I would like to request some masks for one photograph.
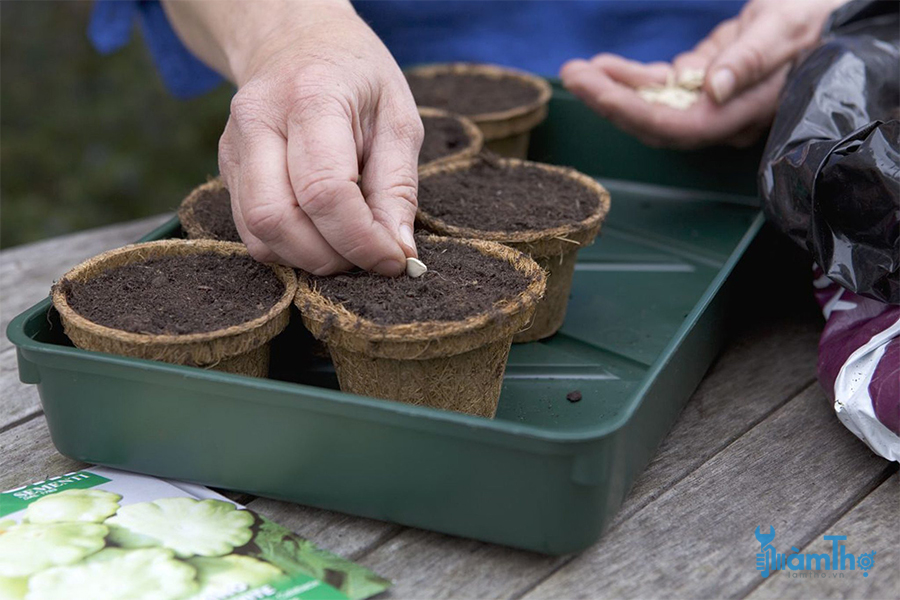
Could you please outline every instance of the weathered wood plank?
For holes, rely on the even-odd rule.
[[[39,402],[34,386],[23,386],[18,383],[14,348],[5,335],[6,327],[12,318],[48,294],[51,284],[73,266],[83,260],[106,250],[132,242],[168,219],[171,215],[161,215],[123,224],[94,229],[32,244],[24,245],[0,252],[0,327],[4,333],[0,337],[0,430],[12,423],[35,413],[39,410]]]
[[[844,542],[848,551],[858,558],[860,554],[876,551],[874,565],[865,578],[859,570],[845,572],[844,577],[832,577],[829,571],[826,578],[805,578],[791,577],[791,571],[777,572],[766,580],[748,596],[748,600],[778,599],[831,598],[900,598],[900,522],[900,476],[894,474],[826,531],[821,533],[814,541],[801,549],[800,553],[831,554],[831,541],[826,541],[822,536],[843,535],[849,538]],[[779,545],[776,531],[776,547],[780,551],[788,551]]]
[[[0,490],[6,490],[25,484],[84,468],[85,464],[63,456],[56,451],[51,441],[45,418],[39,416],[0,434]]]
[[[22,384],[19,380],[15,350],[9,341],[3,338],[5,345],[0,352],[0,432],[19,421],[35,414],[40,410],[39,398],[36,386]]]
[[[315,542],[323,548],[345,557],[354,558],[385,542],[405,528],[395,524],[357,517],[331,511],[269,499],[259,498],[248,504],[248,507],[272,520],[281,524],[302,536]]]
[[[753,426],[810,383],[815,376],[815,361],[819,322],[814,319],[781,319],[742,332],[714,365],[694,395],[650,466],[640,478],[617,518],[617,523],[635,513]],[[568,559],[543,556],[423,531],[409,529],[364,559],[366,565],[398,581],[392,594],[398,597],[472,597],[489,598],[514,597]]]
[[[366,566],[395,582],[389,597],[417,599],[454,598],[490,599],[514,597],[528,589],[566,561],[566,557],[553,557],[415,529],[408,529],[358,560]]]
[[[834,522],[880,483],[895,467],[872,453],[839,423],[816,383],[611,532],[601,543],[572,561],[523,597],[528,599],[555,598],[730,597],[742,597],[757,585],[755,527],[775,526],[781,546],[804,546],[821,532],[824,524]]]
[[[746,432],[815,380],[816,372],[817,344],[821,328],[818,318],[808,314],[774,320],[743,331],[731,344],[711,368],[649,466],[636,482],[615,522],[622,522]]]

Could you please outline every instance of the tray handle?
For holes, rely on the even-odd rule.
[[[40,384],[41,380],[40,374],[40,370],[37,365],[24,357],[21,350],[17,348],[17,361],[20,381],[25,384]]]

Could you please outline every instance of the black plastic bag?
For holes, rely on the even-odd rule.
[[[807,247],[823,271],[833,280],[851,291],[884,302],[900,305],[900,97],[900,2],[855,1],[834,12],[824,30],[822,43],[792,71],[782,93],[780,104],[760,166],[759,187],[767,217],[801,246]]]

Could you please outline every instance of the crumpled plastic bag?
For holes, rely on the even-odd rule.
[[[767,217],[798,244],[807,248],[828,277],[854,293],[890,304],[900,304],[900,112],[900,2],[855,1],[835,11],[824,29],[822,42],[789,75],[759,170],[759,187]]]

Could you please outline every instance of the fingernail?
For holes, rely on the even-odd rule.
[[[730,98],[734,91],[736,81],[733,72],[727,68],[722,68],[714,73],[711,80],[711,85],[714,99],[717,103],[722,104]]]
[[[411,225],[405,224],[400,226],[399,233],[401,242],[410,250],[416,253],[416,246],[413,231]]]

